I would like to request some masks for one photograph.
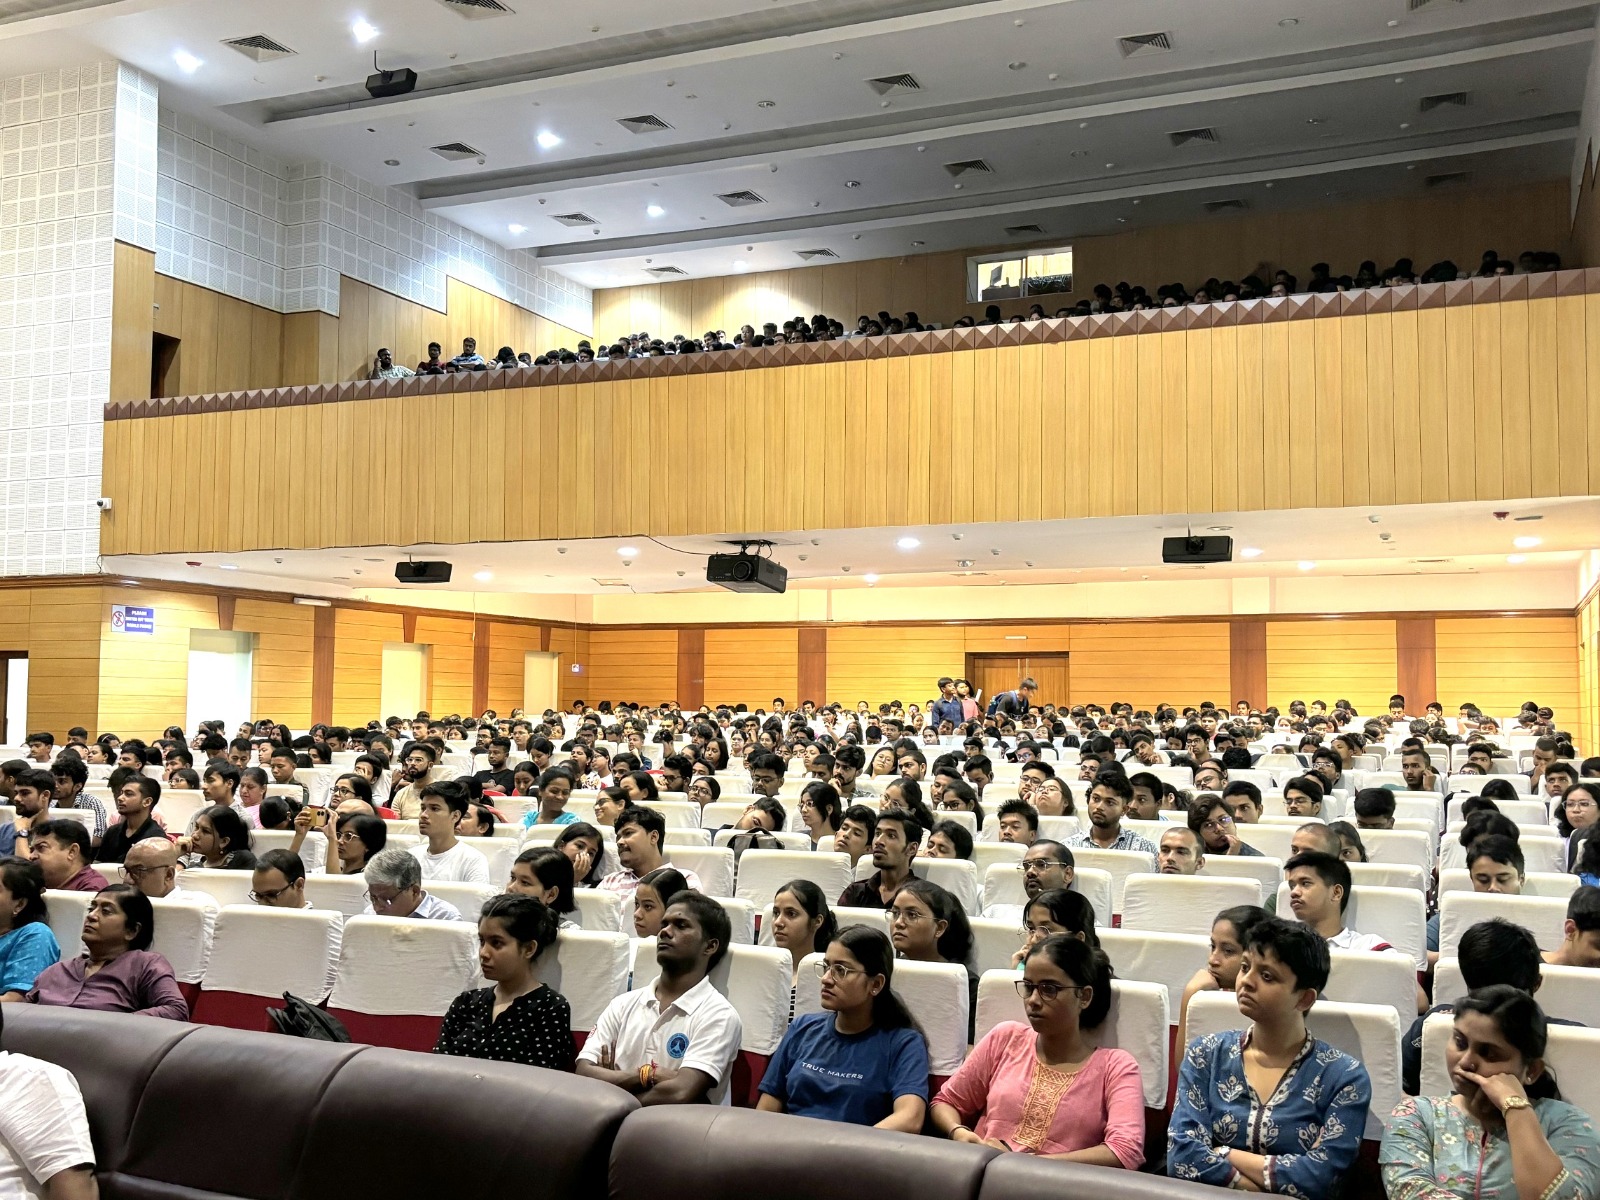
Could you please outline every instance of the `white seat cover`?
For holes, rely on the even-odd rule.
[[[1562,942],[1568,900],[1561,898],[1454,891],[1440,896],[1439,946],[1441,955],[1455,956],[1461,936],[1470,926],[1495,917],[1502,917],[1531,931],[1542,950],[1553,950]]]
[[[541,981],[565,997],[571,1009],[572,1030],[588,1033],[611,1000],[627,991],[633,941],[617,931],[584,929],[560,931],[555,944],[537,962]]]
[[[62,961],[73,959],[83,955],[82,929],[87,910],[95,895],[93,892],[46,889],[44,896],[48,924],[59,946]]]
[[[511,865],[520,849],[514,839],[491,837],[465,837],[458,839],[461,843],[472,847],[483,853],[488,863],[488,877],[492,885],[498,885],[509,879]]]
[[[375,1016],[425,1015],[442,1017],[455,997],[465,990],[485,986],[478,967],[476,926],[467,922],[362,916],[347,921],[339,971],[329,1006]],[[548,981],[545,965],[541,959],[541,977]]]
[[[810,854],[812,850],[809,834],[786,831],[775,831],[768,836],[776,838],[784,851]],[[741,832],[732,828],[718,830],[713,836],[713,845],[719,847],[728,847],[732,839]]]
[[[1374,886],[1404,888],[1425,892],[1428,879],[1432,877],[1415,864],[1370,862],[1366,863],[1352,862],[1347,864],[1351,872],[1353,886]]]
[[[1437,841],[1431,834],[1412,830],[1395,829],[1391,830],[1362,830],[1362,839],[1367,851],[1369,862],[1413,866],[1430,876],[1434,866],[1434,851]]]
[[[761,911],[768,909],[778,889],[793,878],[805,878],[816,884],[831,905],[853,880],[848,856],[843,853],[824,853],[790,850],[747,850],[739,857],[734,892],[736,897],[748,900]]]
[[[1023,938],[1019,925],[1010,921],[975,917],[970,920],[974,941],[972,965],[979,972],[994,969],[1009,969],[1013,956],[1021,946]]]
[[[343,914],[330,910],[292,910],[248,904],[224,906],[216,916],[210,957],[202,984],[202,991],[227,991],[278,999],[286,991],[316,1005],[328,997],[340,959]]]
[[[755,929],[758,910],[750,901],[726,896],[712,896],[723,907],[729,918],[731,943],[736,944],[749,945],[755,943]]]
[[[192,868],[178,871],[175,882],[184,889],[203,892],[209,895],[222,907],[229,905],[250,903],[249,893],[252,889],[252,872],[244,870],[225,870],[202,868]]]
[[[1419,971],[1426,967],[1426,908],[1423,893],[1409,888],[1366,887],[1354,885],[1344,916],[1345,927],[1376,936],[1394,948],[1409,955]],[[1288,884],[1279,886],[1276,911],[1287,919],[1294,919],[1288,897]]]
[[[327,848],[326,838],[317,830],[306,837],[299,853],[308,875],[320,874],[324,871]],[[267,851],[274,849],[288,850],[295,835],[293,830],[256,830],[251,831],[253,851],[258,858]]]
[[[175,978],[181,983],[198,984],[204,977],[210,955],[218,907],[205,896],[152,899],[154,922],[152,950],[163,955],[172,966]]]
[[[713,986],[725,995],[739,1013],[742,1024],[741,1051],[768,1056],[775,1052],[788,1026],[791,995],[793,962],[788,952],[774,948],[734,943],[710,975]]]
[[[1160,984],[1166,987],[1169,996],[1181,999],[1184,989],[1196,972],[1205,968],[1209,954],[1209,936],[1124,929],[1103,929],[1099,933],[1102,947],[1110,958],[1117,979]],[[1175,1024],[1179,1018],[1178,1005],[1174,1002],[1169,1016]]]
[[[1495,801],[1499,812],[1519,825],[1544,826],[1550,823],[1550,806],[1544,799],[1531,797],[1512,801]],[[1460,825],[1464,820],[1462,809],[1465,797],[1457,796],[1450,799],[1446,806],[1446,827]]]
[[[975,865],[979,878],[983,877],[989,866],[998,863],[1007,864],[1015,868],[1028,848],[1018,843],[1004,843],[992,841],[979,841],[974,844],[972,861]]]
[[[500,893],[501,888],[472,883],[425,881],[426,892],[454,906],[461,914],[464,921],[476,927],[480,910],[491,899]]]
[[[700,881],[705,894],[719,898],[734,897],[735,869],[733,850],[723,847],[693,847],[676,845],[671,847],[667,855],[674,867],[693,871]]]
[[[1092,868],[1105,871],[1112,877],[1112,912],[1119,915],[1122,911],[1125,882],[1130,875],[1144,873],[1153,873],[1155,868],[1154,856],[1140,851],[1109,850],[1097,848],[1073,847],[1072,852],[1078,868]]]
[[[574,897],[579,915],[578,922],[583,929],[591,931],[620,932],[625,911],[631,912],[631,905],[624,904],[624,898],[621,894],[590,888],[575,888]]]
[[[1040,817],[1039,839],[1064,842],[1081,831],[1082,825],[1077,815],[1044,816]]]
[[[1306,821],[1297,821],[1293,824],[1261,823],[1241,823],[1236,825],[1236,832],[1241,841],[1259,851],[1263,856],[1276,858],[1285,863],[1293,856],[1291,843],[1294,831],[1300,824],[1311,823]]]
[[[1329,981],[1322,997],[1329,1001],[1371,1003],[1394,1008],[1407,1029],[1416,1014],[1416,968],[1407,955],[1398,951],[1368,952],[1370,951],[1330,950],[1331,966]]]
[[[1600,989],[1595,988],[1592,968],[1554,966],[1546,963],[1541,967],[1541,984],[1536,997],[1541,1007],[1549,1017],[1581,1022],[1585,1026],[1600,1027]],[[1434,998],[1437,1003],[1451,1003],[1468,992],[1460,967],[1459,960],[1453,957],[1441,957],[1437,964],[1435,975]]]
[[[952,1075],[966,1057],[970,998],[966,968],[958,964],[917,962],[901,960],[894,964],[892,987],[916,1019],[927,1039],[931,1073],[940,1076]],[[814,965],[823,956],[812,954],[802,961],[795,988],[795,1016],[823,1011],[820,1001],[820,978]]]
[[[1282,878],[1282,861],[1276,858],[1246,855],[1212,855],[1208,854],[1201,869],[1197,874],[1201,877],[1227,877],[1250,878],[1260,882],[1262,897],[1274,894]]]
[[[1243,905],[1261,905],[1261,886],[1255,879],[1151,874],[1132,874],[1125,881],[1122,914],[1122,928],[1171,932],[1208,937],[1216,914],[1225,909]]]
[[[306,899],[315,909],[338,911],[348,918],[362,914],[367,906],[365,881],[362,875],[336,875],[323,874],[306,876]]]
[[[1577,876],[1566,872],[1529,872],[1525,875],[1520,895],[1554,897],[1567,900],[1576,889],[1580,882]],[[1470,872],[1467,868],[1452,868],[1439,871],[1439,892],[1441,897],[1450,892],[1467,892],[1473,890]]]

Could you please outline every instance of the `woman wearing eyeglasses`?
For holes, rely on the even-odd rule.
[[[1126,1050],[1094,1046],[1084,1034],[1103,1023],[1110,1008],[1112,968],[1104,953],[1071,936],[1053,935],[1032,946],[1017,984],[1029,1023],[1003,1022],[985,1035],[962,1066],[939,1091],[931,1106],[931,1122],[948,1138],[1041,1157],[1136,1170],[1143,1164],[1144,1102],[1139,1065]]]
[[[857,924],[841,931],[828,946],[820,968],[822,1013],[801,1015],[790,1025],[761,1082],[758,1109],[913,1133],[920,1132],[927,1109],[929,1065],[926,1041],[905,1006],[891,989],[895,950],[886,934]]]

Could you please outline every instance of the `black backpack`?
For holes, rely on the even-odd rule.
[[[745,851],[750,849],[769,850],[783,849],[783,843],[771,833],[764,830],[750,830],[737,833],[729,839],[728,845],[734,852],[736,864]]]
[[[284,995],[285,1009],[268,1007],[267,1012],[277,1032],[291,1036],[340,1043],[350,1043],[352,1039],[343,1024],[324,1010],[285,991]]]

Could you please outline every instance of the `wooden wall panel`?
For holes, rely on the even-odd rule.
[[[1340,620],[1274,621],[1267,624],[1267,663],[1268,703],[1286,712],[1292,700],[1322,700],[1331,708],[1337,699],[1348,699],[1362,715],[1387,711],[1388,698],[1398,690],[1396,632],[1393,620]]]
[[[243,597],[235,602],[233,629],[256,634],[252,670],[252,714],[258,717],[268,717],[297,729],[312,725],[313,665],[315,629],[317,608],[285,602],[280,603]]]
[[[1426,704],[1437,698],[1438,690],[1436,621],[1431,617],[1400,619],[1396,621],[1397,673],[1397,691],[1406,698],[1409,711],[1420,712]]]
[[[126,304],[128,325],[119,324],[116,336],[143,346],[143,380],[129,373],[129,387],[136,391],[130,398],[148,398],[152,332],[181,340],[167,380],[169,395],[279,387],[296,381],[284,373],[283,348],[284,315],[166,275],[154,274],[151,260],[150,308],[144,307],[136,256],[149,253],[118,242],[113,307]]]
[[[1312,262],[1328,260],[1336,273],[1354,273],[1362,259],[1373,258],[1382,265],[1408,255],[1422,266],[1448,257],[1464,267],[1476,264],[1485,245],[1514,256],[1526,247],[1563,251],[1569,238],[1568,184],[1565,178],[1490,191],[1472,191],[1335,206],[1310,211],[1220,217],[1121,234],[1073,240],[1075,292],[1043,299],[1050,311],[1089,296],[1095,283],[1123,280],[1143,284],[1153,293],[1157,284],[1177,279],[1193,287],[1210,277],[1236,280],[1252,272],[1268,277],[1281,267],[1304,279]],[[602,290],[594,292],[595,332],[609,341],[639,330],[665,338],[679,333],[696,338],[712,328],[734,335],[743,323],[777,322],[822,311],[852,329],[861,314],[917,312],[923,320],[949,324],[963,314],[981,318],[985,305],[965,303],[966,258],[987,249],[1020,250],[1013,245],[753,274]],[[999,301],[1005,314],[1025,311],[1027,302]],[[1598,261],[1595,254],[1568,260],[1569,265]],[[1600,247],[1600,233],[1589,238]]]
[[[595,628],[589,632],[589,660],[586,665],[586,691],[579,694],[592,705],[602,699],[635,701],[641,703],[657,704],[672,697],[677,689],[677,629],[632,630],[624,628]]]
[[[704,703],[714,706],[718,704],[743,704],[752,709],[759,707],[771,710],[774,697],[783,697],[788,708],[796,709],[803,698],[799,694],[799,631],[793,627],[772,626],[756,628],[706,628],[704,635]]]
[[[26,652],[29,657],[27,729],[49,729],[60,742],[75,724],[94,730],[98,720],[101,619],[110,612],[103,605],[103,589],[98,586],[66,586],[58,587],[0,589],[0,649]]]
[[[429,713],[473,715],[473,670],[474,658],[473,621],[470,617],[450,618],[425,615],[417,616],[414,642],[432,647],[429,657],[431,687],[428,704]]]
[[[1484,712],[1503,716],[1515,714],[1526,699],[1553,708],[1561,728],[1576,724],[1580,714],[1579,699],[1578,621],[1570,617],[1500,617],[1492,618],[1441,618],[1436,621],[1438,696],[1409,700],[1414,708],[1435,697],[1452,717],[1461,703],[1476,703]]]
[[[960,626],[937,625],[908,627],[839,627],[827,629],[827,701],[838,701],[852,708],[858,700],[867,700],[873,707],[896,698],[905,704],[922,703],[937,692],[936,680],[943,675],[960,676],[965,672],[965,636]]]
[[[489,681],[488,706],[503,716],[515,708],[523,708],[526,674],[526,652],[541,650],[541,632],[539,628],[491,620],[489,634]]]
[[[379,713],[382,691],[382,647],[385,642],[400,642],[404,640],[403,620],[399,613],[335,609],[333,716],[335,722],[348,725],[362,724],[371,719],[383,720],[390,715],[411,715]]]
[[[1267,657],[1266,622],[1261,620],[1236,620],[1230,624],[1230,706],[1240,700],[1247,700],[1253,708],[1262,708],[1267,704]]]
[[[1210,700],[1222,707],[1230,703],[1229,628],[1224,622],[1166,623],[1078,623],[1071,626],[1071,700],[1073,704],[1125,702],[1147,709],[1160,702],[1184,705]]]
[[[112,348],[109,398],[113,401],[149,399],[150,395],[152,344],[151,332],[156,300],[156,281],[153,252],[116,241],[114,247],[112,313]]]
[[[594,705],[601,698],[592,687],[589,670],[590,634],[587,628],[559,625],[551,628],[548,649],[558,654],[560,679],[559,691],[561,708],[569,710],[575,700],[583,699]]]
[[[190,631],[218,629],[215,597],[145,588],[110,586],[101,590],[98,729],[112,731],[123,737],[154,738],[169,725],[186,723]],[[110,606],[116,603],[156,608],[155,632],[147,636],[115,632],[110,625]]]

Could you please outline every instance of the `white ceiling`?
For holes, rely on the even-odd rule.
[[[1199,534],[1217,527],[1234,539],[1234,562],[1201,567],[1163,566],[1160,542],[1189,528],[1183,516],[1106,518],[1048,522],[817,531],[781,531],[758,535],[774,542],[773,555],[789,570],[789,588],[946,586],[962,580],[973,584],[1060,584],[1153,579],[1269,577],[1305,573],[1384,576],[1460,574],[1559,568],[1573,571],[1600,531],[1600,497],[1510,503],[1487,502],[1206,515],[1193,528]],[[449,546],[334,548],[308,551],[264,550],[221,556],[118,556],[102,560],[107,573],[339,596],[374,588],[395,588],[393,564],[405,558],[450,560],[455,569],[449,592],[594,595],[616,592],[656,593],[704,589],[705,556],[730,549],[724,536],[497,543]],[[406,591],[437,595],[438,586],[410,585]],[[899,549],[901,537],[916,537],[918,547]],[[1518,537],[1539,539],[1537,546],[1516,547]],[[1551,597],[1553,606],[1567,605],[1572,596]]]
[[[755,0],[616,0],[583,9],[510,0],[511,15],[468,21],[441,0],[254,0],[0,4],[0,75],[114,54],[160,78],[163,99],[281,156],[326,158],[374,181],[412,187],[429,207],[504,244],[525,247],[591,287],[643,282],[646,256],[698,275],[798,266],[794,250],[825,246],[847,260],[1001,243],[1006,225],[1040,223],[1050,240],[1198,218],[1206,201],[1238,197],[1261,211],[1311,206],[1335,197],[1415,194],[1430,175],[1468,169],[1478,182],[1558,177],[1568,172],[1593,42],[1594,0],[1431,0],[1412,12],[1404,0],[990,0],[826,0],[758,5]],[[422,83],[412,96],[374,103],[360,87],[378,50],[383,67],[414,66]],[[219,41],[260,32],[291,46],[295,56],[256,65]],[[1168,31],[1172,51],[1123,58],[1117,37]],[[446,163],[426,148],[456,140],[482,150],[485,162]],[[865,80],[909,71],[922,90],[878,95]],[[616,119],[654,113],[673,128],[640,136]],[[982,156],[994,173],[953,178],[943,164]],[[1468,91],[1471,104],[1419,111],[1423,96]],[[755,190],[767,203],[732,209],[713,197],[729,190]],[[1219,141],[1172,146],[1174,130],[1213,127]],[[568,228],[550,218],[577,210],[597,219],[595,229]],[[363,46],[350,33],[359,17],[380,31]],[[205,60],[191,75],[174,65],[178,49]],[[559,146],[540,148],[538,133],[559,135]]]

